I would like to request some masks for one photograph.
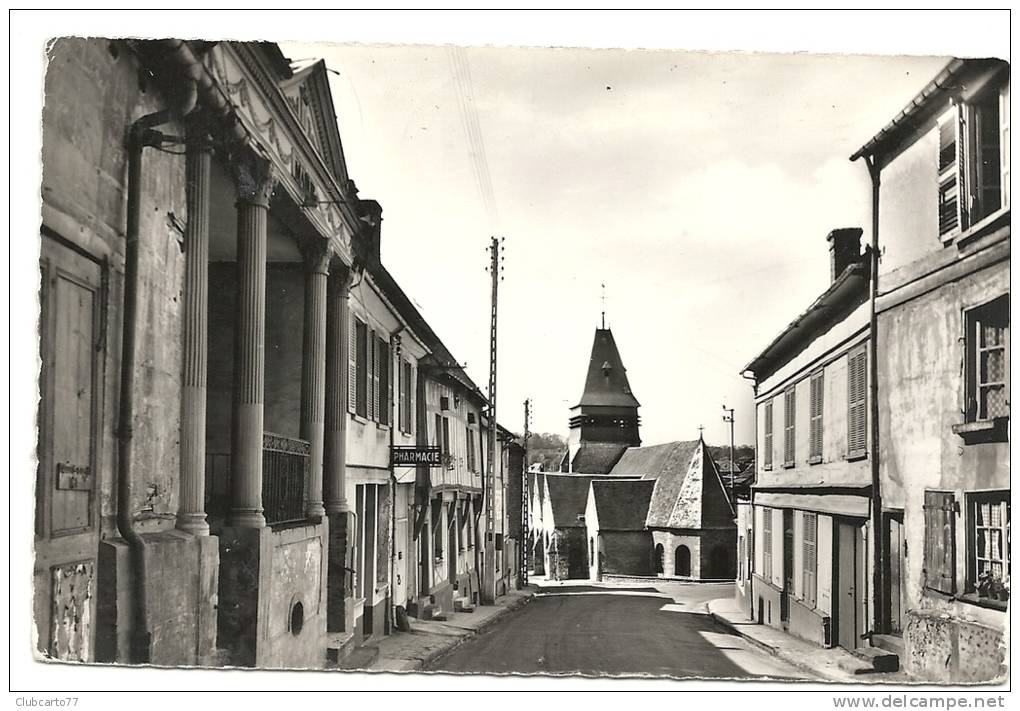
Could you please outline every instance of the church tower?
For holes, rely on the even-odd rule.
[[[572,473],[607,474],[628,447],[640,445],[638,408],[640,404],[631,391],[624,366],[611,330],[604,326],[596,329],[583,393],[579,402],[570,411],[568,446],[568,454],[561,469]]]

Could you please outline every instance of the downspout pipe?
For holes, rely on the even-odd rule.
[[[132,508],[134,491],[132,478],[134,403],[136,356],[138,296],[140,285],[139,246],[142,170],[142,154],[145,147],[159,145],[163,136],[152,127],[168,122],[172,118],[168,109],[141,117],[131,125],[128,136],[127,219],[125,254],[119,418],[118,431],[118,490],[117,529],[130,547],[133,584],[133,623],[129,657],[131,663],[145,663],[149,662],[150,634],[147,629],[147,610],[145,590],[146,568],[144,541],[135,528]]]
[[[872,191],[872,231],[870,251],[870,318],[868,359],[869,371],[869,423],[872,502],[872,530],[873,566],[872,574],[873,628],[870,634],[885,632],[884,587],[884,572],[883,567],[885,559],[884,533],[882,527],[882,509],[880,455],[878,355],[878,338],[877,299],[879,291],[879,264],[880,258],[879,211],[881,175],[874,153],[864,157],[871,181]]]
[[[131,663],[144,664],[150,661],[151,634],[147,628],[145,541],[136,529],[133,513],[133,429],[135,413],[135,375],[137,358],[138,296],[141,286],[141,275],[139,254],[143,151],[145,147],[159,147],[166,137],[154,127],[167,123],[176,115],[185,116],[196,107],[197,97],[194,83],[187,82],[184,95],[175,110],[166,109],[142,116],[130,126],[127,139],[128,158],[126,226],[119,418],[117,433],[118,443],[117,500],[117,529],[129,546],[133,580],[132,611],[133,621],[129,655]]]

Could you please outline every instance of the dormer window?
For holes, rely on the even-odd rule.
[[[607,361],[605,361],[602,366],[602,372],[605,377],[609,377],[612,368],[611,364]]]

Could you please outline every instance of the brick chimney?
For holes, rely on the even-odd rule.
[[[380,260],[380,252],[382,209],[377,201],[369,199],[359,199],[358,204],[363,237],[367,243],[368,257],[371,263],[378,264]]]
[[[864,231],[860,228],[839,228],[831,231],[826,238],[829,243],[831,280],[835,281],[847,267],[861,261],[861,238]]]

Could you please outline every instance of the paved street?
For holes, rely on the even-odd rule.
[[[540,591],[529,603],[430,665],[430,671],[507,673],[650,675],[686,678],[762,678],[806,679],[808,674],[749,645],[746,641],[719,628],[706,613],[706,601],[729,594],[730,584],[594,585],[578,580],[575,584],[544,584],[540,584]]]

